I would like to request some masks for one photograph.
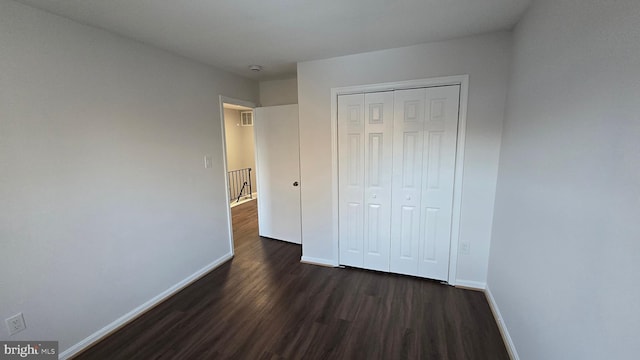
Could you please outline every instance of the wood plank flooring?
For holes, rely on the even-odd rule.
[[[428,280],[356,269],[328,268],[300,263],[301,246],[259,237],[257,231],[256,202],[252,201],[233,208],[235,258],[76,357],[76,359],[500,359],[509,359],[498,329],[483,293],[455,288]]]

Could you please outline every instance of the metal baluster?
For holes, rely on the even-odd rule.
[[[254,199],[252,197],[252,190],[251,173],[251,168],[248,168],[248,176],[249,182],[248,180],[249,188],[249,195],[250,199]]]

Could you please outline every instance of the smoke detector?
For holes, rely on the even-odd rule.
[[[249,69],[254,72],[259,72],[263,70],[263,67],[259,65],[251,65],[250,64]]]

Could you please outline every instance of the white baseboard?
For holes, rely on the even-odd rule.
[[[151,309],[176,293],[232,258],[233,254],[229,253],[214,261],[178,283],[161,293],[99,330],[67,349],[59,355],[59,359],[68,359],[72,357],[111,334],[130,322]]]
[[[514,344],[507,329],[497,304],[488,286],[484,291],[487,298],[497,324],[508,351],[509,355],[512,360],[520,360]]]
[[[481,282],[465,280],[456,280],[455,285],[456,287],[467,288],[477,290],[485,290],[486,288],[486,284],[485,282]]]
[[[317,258],[302,256],[301,258],[301,262],[304,263],[315,265],[325,266],[330,267],[335,267],[337,266],[333,261],[325,259]]]

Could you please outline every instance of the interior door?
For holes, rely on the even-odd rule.
[[[397,90],[394,95],[395,104],[393,158],[393,189],[392,196],[393,200],[392,219],[393,224],[392,235],[393,240],[391,249],[390,270],[395,273],[418,275],[418,261],[420,230],[420,210],[422,175],[423,137],[426,89]]]
[[[365,94],[365,133],[364,141],[365,145],[364,178],[364,214],[365,218],[364,241],[364,268],[383,271],[389,271],[389,255],[391,236],[391,192],[392,144],[393,122],[394,115],[393,108],[393,91]]]
[[[391,272],[414,275],[447,281],[448,273],[457,137],[457,132],[459,109],[459,85],[421,89],[401,90],[395,92],[395,105],[393,159],[393,174],[392,244],[390,266]]]
[[[448,277],[448,271],[449,265],[455,170],[459,109],[459,100],[460,86],[451,86],[435,87],[426,89],[424,132],[423,143],[423,170],[420,231],[418,275],[424,277],[446,281]]]
[[[393,116],[393,91],[362,94],[344,95],[338,97],[338,116],[339,176],[340,200],[339,204],[340,264],[389,272],[389,257],[391,230],[391,183]]]
[[[338,96],[338,117],[339,189],[339,258],[340,264],[358,267],[364,267],[364,148],[364,94],[354,94]]]
[[[294,243],[301,244],[300,178],[299,163],[298,105],[283,105],[277,106],[256,108],[254,112],[254,122],[256,157],[256,176],[258,195],[258,213],[259,235],[262,236]]]
[[[338,96],[339,236],[340,264],[442,280],[448,280],[448,275],[459,108],[460,85],[435,87]]]

